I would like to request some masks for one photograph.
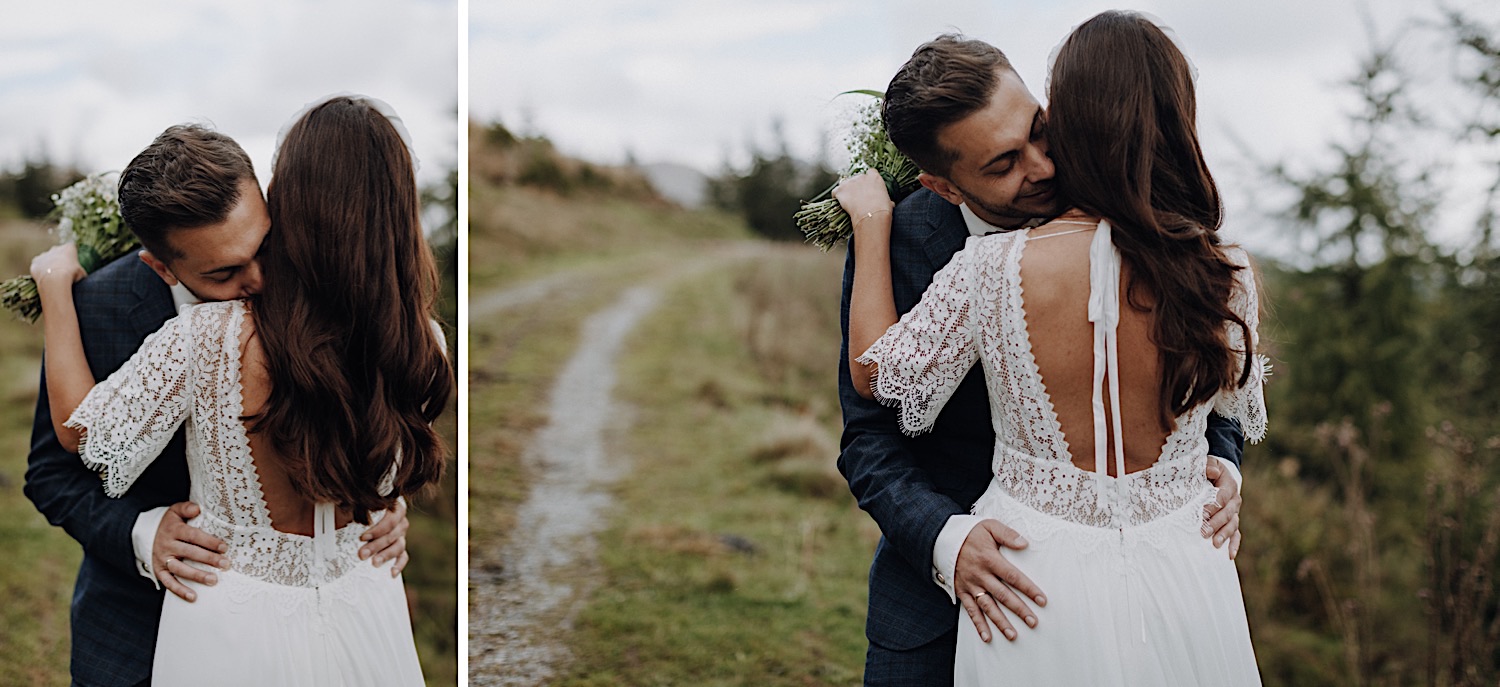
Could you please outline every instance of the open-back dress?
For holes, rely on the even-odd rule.
[[[188,602],[166,593],[151,678],[154,685],[354,686],[423,684],[402,579],[390,576],[389,561],[379,568],[357,558],[364,526],[353,523],[336,529],[333,504],[316,504],[310,537],[274,529],[243,419],[240,331],[250,313],[244,300],[195,305],[151,335],[127,363],[91,391],[66,424],[84,430],[80,453],[86,464],[101,472],[108,495],[121,497],[186,421],[186,456],[191,482],[190,497],[202,513],[189,523],[227,542],[231,569],[216,571],[218,583],[211,587],[184,580],[196,593],[196,602]],[[374,524],[385,512],[370,515]]]
[[[1100,223],[1090,246],[1089,320],[1093,322],[1095,470],[1076,467],[1031,347],[1021,281],[1021,258],[1032,232],[1022,231],[973,238],[936,277],[920,302],[861,356],[859,362],[877,364],[874,392],[879,400],[896,406],[902,431],[913,434],[930,430],[944,404],[977,360],[983,365],[996,438],[991,485],[973,507],[974,514],[996,518],[1029,539],[1029,547],[1004,554],[1045,592],[1048,605],[1036,609],[1039,625],[1033,630],[1011,616],[1019,637],[1012,643],[997,633],[985,644],[967,618],[959,623],[955,685],[1260,685],[1236,569],[1224,550],[1202,536],[1203,508],[1217,493],[1206,477],[1206,424],[1211,410],[1238,421],[1251,441],[1260,440],[1266,429],[1260,360],[1253,361],[1249,383],[1179,415],[1154,464],[1132,473],[1125,470],[1119,420],[1117,332],[1121,303],[1121,260],[1106,220]],[[1254,278],[1244,251],[1231,247],[1230,258],[1240,265],[1230,305],[1255,331],[1258,319]],[[1244,353],[1243,331],[1235,324],[1228,331],[1231,347]],[[1108,471],[1108,445],[1115,445],[1115,475]],[[1104,394],[1110,393],[1112,414],[1105,411]]]

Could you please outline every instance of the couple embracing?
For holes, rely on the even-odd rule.
[[[845,422],[839,466],[860,504],[884,533],[871,566],[866,685],[1255,685],[1260,684],[1237,576],[1239,461],[1244,439],[1259,440],[1266,430],[1255,274],[1245,251],[1221,241],[1222,204],[1197,140],[1193,67],[1162,28],[1137,13],[1105,12],[1080,25],[1057,50],[1048,81],[1048,109],[1043,111],[1000,51],[982,42],[948,35],[920,47],[889,84],[881,113],[891,141],[922,168],[922,190],[895,206],[873,172],[845,180],[834,193],[855,224],[844,281],[844,344],[839,387]]]
[[[63,527],[85,547],[72,604],[72,676],[74,685],[422,685],[400,572],[407,560],[405,498],[438,481],[447,456],[431,425],[451,394],[455,376],[433,314],[438,274],[420,226],[414,157],[402,122],[382,100],[337,95],[308,107],[282,133],[265,199],[245,152],[229,137],[196,125],[170,127],[120,174],[120,213],[146,249],[85,277],[71,243],[50,250],[31,263],[43,307],[46,358],[24,491],[51,523]]]

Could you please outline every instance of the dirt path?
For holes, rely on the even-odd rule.
[[[564,271],[515,286],[494,291],[470,300],[468,316],[472,319],[484,319],[541,299],[560,290],[579,277],[574,271]]]
[[[630,288],[612,305],[590,317],[581,328],[579,348],[558,376],[552,395],[549,422],[538,432],[525,457],[540,475],[517,513],[517,527],[502,556],[506,563],[503,574],[470,578],[469,669],[472,686],[544,684],[569,657],[561,640],[581,602],[586,599],[597,575],[591,574],[596,533],[611,499],[605,488],[626,469],[622,457],[606,454],[605,435],[617,418],[611,394],[615,381],[614,361],[628,333],[659,303],[660,286],[649,285]]]
[[[611,432],[625,431],[626,412],[611,398],[616,379],[615,362],[629,334],[655,308],[662,294],[679,280],[740,261],[766,256],[782,248],[763,244],[741,243],[724,245],[651,274],[582,324],[577,349],[554,381],[546,425],[537,431],[522,457],[536,477],[516,515],[516,526],[500,554],[504,569],[497,573],[471,567],[469,579],[469,684],[480,687],[548,684],[571,658],[565,645],[576,612],[586,603],[600,576],[595,557],[596,534],[606,526],[607,510],[612,501],[608,486],[629,472],[628,457],[607,452]],[[562,297],[579,283],[582,271],[567,271],[482,296],[471,303],[470,318],[501,315],[509,310],[550,297]]]

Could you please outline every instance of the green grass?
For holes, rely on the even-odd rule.
[[[22,492],[37,387],[42,341],[40,329],[0,314],[0,386],[4,412],[0,414],[0,551],[0,564],[0,660],[0,685],[68,685],[69,641],[69,604],[82,549],[59,528],[51,527]],[[404,574],[408,593],[415,599],[414,632],[428,685],[456,685],[458,671],[456,482],[457,468],[452,464],[440,491],[414,500],[409,516],[412,526],[407,540],[412,559]],[[38,225],[0,221],[0,279],[24,273],[31,257],[53,241]],[[456,435],[456,398],[436,424],[452,449]]]
[[[682,283],[638,330],[623,361],[618,396],[632,406],[633,424],[623,445],[634,470],[616,488],[618,500],[598,554],[606,577],[578,618],[569,644],[575,656],[561,685],[769,685],[858,684],[864,651],[865,576],[878,532],[858,508],[834,468],[838,419],[834,375],[838,348],[839,258],[798,247]]]
[[[496,572],[504,565],[498,554],[514,524],[515,510],[526,497],[532,477],[520,458],[533,433],[546,419],[546,404],[553,379],[576,347],[578,328],[586,317],[612,302],[622,288],[660,273],[700,252],[750,236],[743,222],[719,212],[684,210],[664,203],[599,194],[565,197],[545,189],[493,184],[475,176],[471,190],[471,222],[468,240],[471,303],[481,302],[486,294],[530,280],[566,274],[564,285],[538,301],[470,321],[469,380],[469,563],[473,570]]]
[[[407,539],[411,559],[403,574],[407,594],[413,601],[413,630],[426,683],[434,687],[457,684],[459,672],[458,607],[458,580],[457,479],[459,468],[457,461],[457,392],[435,424],[448,447],[451,462],[438,489],[412,500],[408,515],[411,526]]]
[[[7,552],[0,562],[0,628],[0,685],[68,685],[69,635],[69,601],[82,549],[59,528],[51,527],[22,492],[38,379],[42,339],[40,330],[4,312],[0,314],[0,378],[0,397],[6,410],[0,414],[0,549]],[[2,222],[0,232],[0,280],[24,273],[31,257],[52,242],[39,225],[19,222]]]

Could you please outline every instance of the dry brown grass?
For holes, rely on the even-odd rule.
[[[608,261],[657,252],[664,247],[687,248],[706,242],[746,239],[750,234],[740,219],[721,212],[685,210],[659,197],[640,173],[630,168],[595,165],[561,156],[544,140],[511,137],[505,144],[482,127],[470,124],[470,218],[469,245],[471,288],[479,292],[586,262]],[[556,171],[527,175],[528,165]]]

